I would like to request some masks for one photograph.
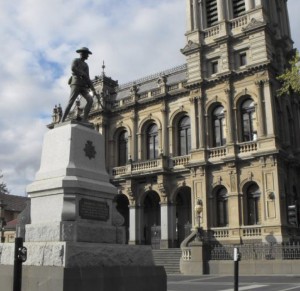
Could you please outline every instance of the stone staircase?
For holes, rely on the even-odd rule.
[[[173,248],[171,249],[154,249],[152,250],[154,261],[157,266],[164,266],[167,274],[180,274],[180,268],[179,266],[181,254],[181,249],[177,248]]]

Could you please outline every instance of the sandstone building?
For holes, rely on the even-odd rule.
[[[179,247],[191,228],[200,224],[209,240],[231,243],[273,240],[278,242],[296,239],[299,234],[298,226],[288,219],[288,206],[296,205],[299,210],[300,134],[300,100],[298,96],[278,96],[277,91],[280,85],[276,78],[283,72],[293,48],[290,31],[286,0],[185,0],[187,21],[186,44],[180,51],[186,56],[186,64],[122,85],[103,73],[94,80],[95,88],[103,95],[104,111],[96,102],[89,119],[105,137],[106,165],[112,181],[118,188],[119,194],[116,198],[117,207],[124,216],[127,229],[128,244],[151,244],[155,248],[166,248]],[[203,201],[203,214],[198,218],[194,210],[197,199]]]

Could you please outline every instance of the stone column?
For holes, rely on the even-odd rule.
[[[198,9],[199,7],[199,24],[200,30],[203,30],[204,28],[204,21],[203,6],[203,0],[198,0],[199,4]]]
[[[136,236],[136,227],[137,229],[136,220],[136,209],[135,205],[130,205],[129,208],[129,242],[127,243],[132,244],[136,244],[137,241]]]
[[[158,135],[159,143],[158,141],[159,146],[158,151],[158,156],[160,156],[160,155],[163,151],[163,137],[164,139],[163,134],[163,128],[161,127],[162,128],[158,128]]]
[[[203,97],[199,97],[197,98],[198,112],[198,116],[199,116],[198,120],[198,124],[199,142],[199,146],[200,148],[204,148],[205,146],[205,121],[203,112],[204,108],[203,103],[204,98]]]
[[[197,128],[198,128],[197,122],[196,103],[196,97],[192,97],[189,99],[191,104],[190,110],[191,126],[191,148],[193,149],[197,149],[198,147],[198,132]]]
[[[266,129],[265,110],[265,102],[264,98],[263,89],[264,85],[262,81],[257,81],[255,83],[257,87],[258,94],[257,113],[258,123],[259,125],[257,129],[258,131],[258,137],[261,137],[266,135]]]
[[[226,143],[231,144],[235,140],[233,127],[233,121],[232,116],[233,118],[232,109],[233,105],[232,104],[232,98],[231,91],[230,89],[226,89],[224,90],[227,97],[227,112],[226,116],[227,124],[227,139]]]
[[[168,125],[169,141],[169,154],[170,156],[174,156],[173,144],[174,141],[173,134],[174,127],[171,124],[169,127]]]
[[[199,25],[199,5],[198,0],[193,0],[193,14],[194,26],[194,30],[198,30],[200,28]]]
[[[233,169],[229,172],[230,190],[228,200],[228,207],[229,223],[229,227],[232,228],[238,229],[240,225],[239,216],[240,209],[239,208],[239,198],[237,186],[237,172],[234,163],[227,163],[228,167]]]
[[[239,124],[240,120],[238,116],[237,109],[234,105],[233,110],[233,130],[235,130],[235,138],[236,142],[241,142],[241,137],[240,130],[239,130],[237,125]]]
[[[130,154],[133,160],[136,161],[137,161],[138,157],[137,139],[137,119],[136,112],[134,112],[134,116],[130,118],[132,119],[131,120],[133,125],[132,134],[131,146],[130,150]]]
[[[135,240],[137,244],[144,244],[145,240],[144,235],[144,225],[143,212],[143,208],[141,205],[137,205],[136,203],[135,210],[135,227],[136,225],[135,232],[135,236],[136,234]]]
[[[169,225],[168,205],[168,203],[162,202],[161,203],[160,207],[161,209],[161,237],[160,248],[163,249],[167,249],[169,245],[169,233],[168,229]]]
[[[274,135],[274,108],[272,92],[270,80],[264,80],[263,83],[263,93],[265,105],[264,108],[265,109],[264,116],[266,116],[266,122],[265,126],[266,130],[265,134],[269,136],[270,135]]]
[[[225,11],[224,2],[226,1],[222,0],[217,0],[218,14],[218,21],[223,21],[225,18]]]
[[[253,0],[245,0],[245,5],[246,11],[250,10],[254,8],[254,5]]]
[[[208,146],[206,145],[209,144],[210,140],[209,142],[209,134],[208,130],[209,126],[208,121],[208,116],[205,112],[204,117],[204,127],[202,127],[204,131],[205,129],[205,142],[204,146]]]
[[[162,118],[162,148],[161,148],[164,155],[168,155],[169,151],[168,146],[168,137],[167,120],[167,111],[165,103],[162,109],[161,108]]]
[[[261,6],[262,4],[262,0],[255,0],[255,7]]]
[[[193,23],[194,20],[193,19],[192,2],[190,2],[194,0],[189,0],[187,1],[186,2],[186,16],[187,22],[186,20],[187,24],[186,22],[187,31],[192,31],[194,26]]]
[[[142,151],[143,153],[142,146],[142,134],[140,133],[136,133],[137,145],[137,160],[142,160]]]

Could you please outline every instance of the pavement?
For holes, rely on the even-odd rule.
[[[174,275],[168,275],[167,291],[213,291],[234,291],[234,276],[216,276],[210,275],[196,276]],[[238,290],[241,291],[247,290],[270,291],[277,291],[300,290],[300,273],[299,276],[293,275],[283,275],[261,276],[241,276],[238,278],[239,286]]]

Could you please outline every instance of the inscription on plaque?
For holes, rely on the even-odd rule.
[[[109,205],[105,202],[98,201],[87,199],[81,199],[79,202],[79,214],[81,218],[86,219],[96,220],[103,221],[107,221],[109,218]]]

